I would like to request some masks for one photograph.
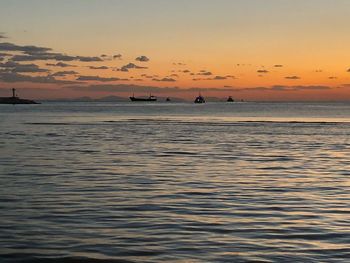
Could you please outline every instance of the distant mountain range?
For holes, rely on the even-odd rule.
[[[87,96],[75,98],[68,98],[50,99],[44,101],[66,102],[127,102],[131,100],[127,97],[122,97],[116,96],[110,95],[112,96],[108,96],[100,98],[92,98]],[[187,100],[180,98],[176,98],[170,97],[172,103],[173,102],[186,102]],[[166,97],[157,97],[158,100],[156,101],[160,102],[164,102],[166,101]]]

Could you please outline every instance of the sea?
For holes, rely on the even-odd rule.
[[[188,103],[78,102],[44,102],[39,105],[0,105],[0,262],[177,262],[350,262],[350,103],[222,102],[199,104]]]

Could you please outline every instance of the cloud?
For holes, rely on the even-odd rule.
[[[12,56],[12,54],[6,53],[0,53],[0,56],[4,57],[8,57]]]
[[[216,76],[211,80],[224,80],[228,78],[224,76]]]
[[[334,76],[330,76],[330,77],[327,78],[329,79],[336,79],[338,78]]]
[[[191,71],[189,70],[183,70],[182,73],[191,73]],[[181,71],[180,70],[180,72],[181,72]]]
[[[101,69],[102,70],[107,69],[110,67],[104,66],[96,66],[98,67],[94,66],[89,66],[90,69],[98,70]]]
[[[57,72],[56,72],[50,75],[53,76],[62,77],[68,75],[75,75],[79,73],[75,71],[59,71]]]
[[[0,39],[4,39],[7,38],[3,32],[0,32]]]
[[[23,46],[12,44],[13,43],[3,42],[5,43],[0,43],[0,50],[3,51],[18,51],[35,53],[46,52],[52,50],[51,48],[41,47],[33,46],[31,45],[27,46]]]
[[[51,66],[62,67],[76,67],[76,65],[67,64],[62,62],[57,62],[59,63],[46,63],[47,66]]]
[[[283,67],[283,65],[279,64],[275,64],[274,67]]]
[[[99,57],[93,56],[92,57],[88,56],[77,56],[76,55],[75,60],[78,60],[82,62],[99,62],[104,60]]]
[[[173,78],[170,78],[166,77],[161,79],[155,78],[151,79],[154,81],[163,82],[175,82],[177,81]]]
[[[59,53],[50,53],[42,52],[44,53],[39,53],[27,55],[17,55],[13,56],[11,60],[16,61],[27,61],[46,60],[66,61],[75,61],[75,60],[87,62],[96,61],[95,56],[91,59],[87,57],[79,57],[67,55]],[[99,57],[97,61],[103,61]]]
[[[94,62],[99,62],[104,60],[99,57],[93,56],[74,56],[58,53],[48,52],[53,49],[49,48],[30,45],[21,46],[11,43],[5,42],[0,44],[0,51],[9,51],[20,52],[25,53],[20,55],[15,55],[10,59],[13,61],[25,61],[46,60],[69,61]]]
[[[212,72],[204,70],[201,70],[200,72],[195,75],[200,75],[207,76],[212,75]]]
[[[62,80],[58,80],[54,78],[54,77],[50,75],[46,76],[31,76],[15,73],[14,72],[6,73],[2,72],[1,74],[0,72],[0,80],[4,82],[14,83],[15,82],[30,82],[34,83],[55,84],[60,84],[64,85],[69,84],[77,84],[81,82]]]
[[[158,75],[154,75],[142,74],[141,77],[148,78],[149,79],[156,78],[160,77]]]
[[[261,69],[263,70],[257,70],[257,73],[261,73],[266,74],[264,73],[269,73],[269,71],[267,70]]]
[[[226,80],[230,78],[232,79],[236,79],[235,76],[231,75],[221,76],[217,75],[219,76],[216,76],[212,78],[195,78],[191,80],[196,81],[214,80]]]
[[[0,68],[5,68],[7,72],[20,73],[32,73],[47,72],[50,70],[40,68],[38,65],[32,64],[22,64],[11,61],[7,61],[6,63],[0,63]]]
[[[11,54],[5,53],[0,53],[0,61],[4,61],[6,57],[13,56]]]
[[[349,72],[350,72],[350,68],[346,71]]]
[[[122,59],[122,55],[120,54],[115,54],[117,55],[113,55],[113,59]]]
[[[297,80],[301,78],[298,76],[294,76],[296,75],[292,76],[286,76],[285,79],[293,80]]]
[[[148,62],[150,59],[147,57],[143,55],[138,57],[134,60],[141,62]]]
[[[95,76],[82,76],[84,75],[77,77],[77,80],[82,81],[98,81],[102,82],[119,81],[126,81],[129,79],[122,79],[115,77],[108,77],[110,78]]]
[[[131,69],[148,69],[148,67],[145,67],[139,66],[133,63],[128,63],[128,64],[123,66],[119,69],[117,69],[117,71],[128,72],[130,68]]]

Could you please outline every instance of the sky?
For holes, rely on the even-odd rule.
[[[32,98],[74,98],[83,96],[98,97],[113,95],[126,97],[132,94],[141,95],[152,93],[159,96],[170,96],[190,99],[200,92],[205,96],[226,97],[230,95],[237,99],[254,100],[308,100],[312,101],[323,100],[339,101],[350,100],[350,36],[348,28],[350,21],[350,1],[346,0],[165,0],[56,0],[0,0],[0,96],[8,96],[10,88],[17,88],[20,95]]]

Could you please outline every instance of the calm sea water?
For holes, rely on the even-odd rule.
[[[179,103],[168,104],[162,103],[145,104],[125,103],[45,103],[41,105],[0,105],[0,262],[7,262],[77,262],[81,259],[91,262],[350,262],[350,103],[209,103],[202,105]]]

